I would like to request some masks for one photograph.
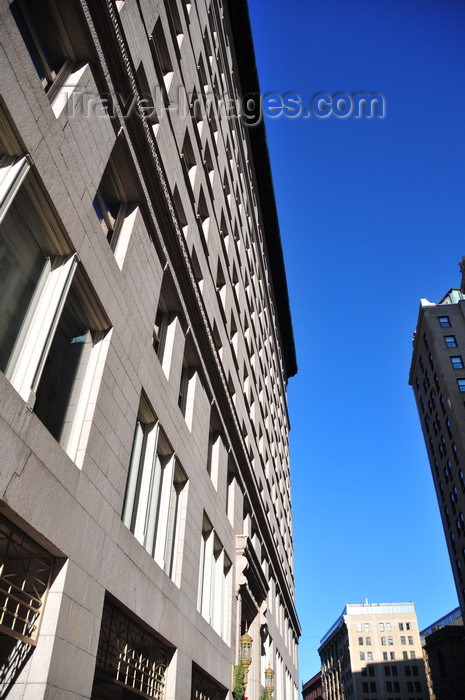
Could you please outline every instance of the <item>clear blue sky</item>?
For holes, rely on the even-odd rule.
[[[289,383],[292,475],[297,604],[302,629],[299,658],[302,683],[319,670],[318,642],[348,602],[415,602],[420,627],[425,627],[458,605],[425,449],[408,376],[413,335],[421,296],[435,302],[460,282],[458,263],[465,251],[465,3],[448,0],[249,0],[262,94],[296,92],[308,106],[316,93],[380,92],[386,99],[386,118],[266,118],[266,126],[287,272],[299,372]]]

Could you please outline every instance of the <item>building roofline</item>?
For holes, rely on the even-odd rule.
[[[265,127],[262,119],[254,126],[245,126],[251,146],[259,195],[261,215],[264,225],[266,244],[274,292],[274,302],[277,312],[287,378],[297,374],[297,363],[287,283],[271,169]],[[228,0],[228,7],[235,47],[236,59],[239,69],[242,96],[249,94],[260,95],[260,90],[247,0]]]
[[[415,608],[414,603],[410,602],[390,603],[367,603],[360,604],[346,604],[341,614],[326,633],[320,640],[320,649],[328,640],[343,624],[345,616],[354,615],[369,615],[378,614],[383,615],[390,614],[415,613]]]
[[[420,632],[420,636],[426,636],[430,634],[435,631],[439,628],[444,626],[449,625],[454,621],[461,617],[462,613],[460,607],[457,607],[439,619],[434,622],[426,628]]]

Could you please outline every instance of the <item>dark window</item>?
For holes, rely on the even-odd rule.
[[[38,2],[34,0],[17,0],[12,7],[12,11],[43,87],[48,92],[58,79],[65,76],[71,68],[70,53],[70,47],[59,15],[53,2]]]
[[[100,222],[103,231],[113,250],[115,249],[118,237],[127,212],[127,205],[123,187],[111,159],[105,170],[93,203],[94,209]]]

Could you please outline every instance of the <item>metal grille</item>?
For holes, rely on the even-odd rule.
[[[225,700],[227,692],[227,690],[218,685],[194,666],[192,672],[192,683],[191,700]]]
[[[50,581],[54,561],[52,557],[0,515],[0,632],[35,646],[37,640],[41,618]]]
[[[109,601],[105,601],[103,613],[97,660],[97,669],[103,672],[106,676],[111,675],[114,682],[120,683],[142,696],[159,700],[163,700],[164,696],[167,667],[172,651],[155,637],[131,619],[117,607]]]

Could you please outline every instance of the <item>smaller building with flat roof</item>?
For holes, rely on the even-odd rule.
[[[429,700],[421,642],[414,603],[398,603],[372,604],[367,601],[363,604],[347,604],[339,617],[322,639],[319,651],[321,662],[323,697],[327,700],[393,700]]]

